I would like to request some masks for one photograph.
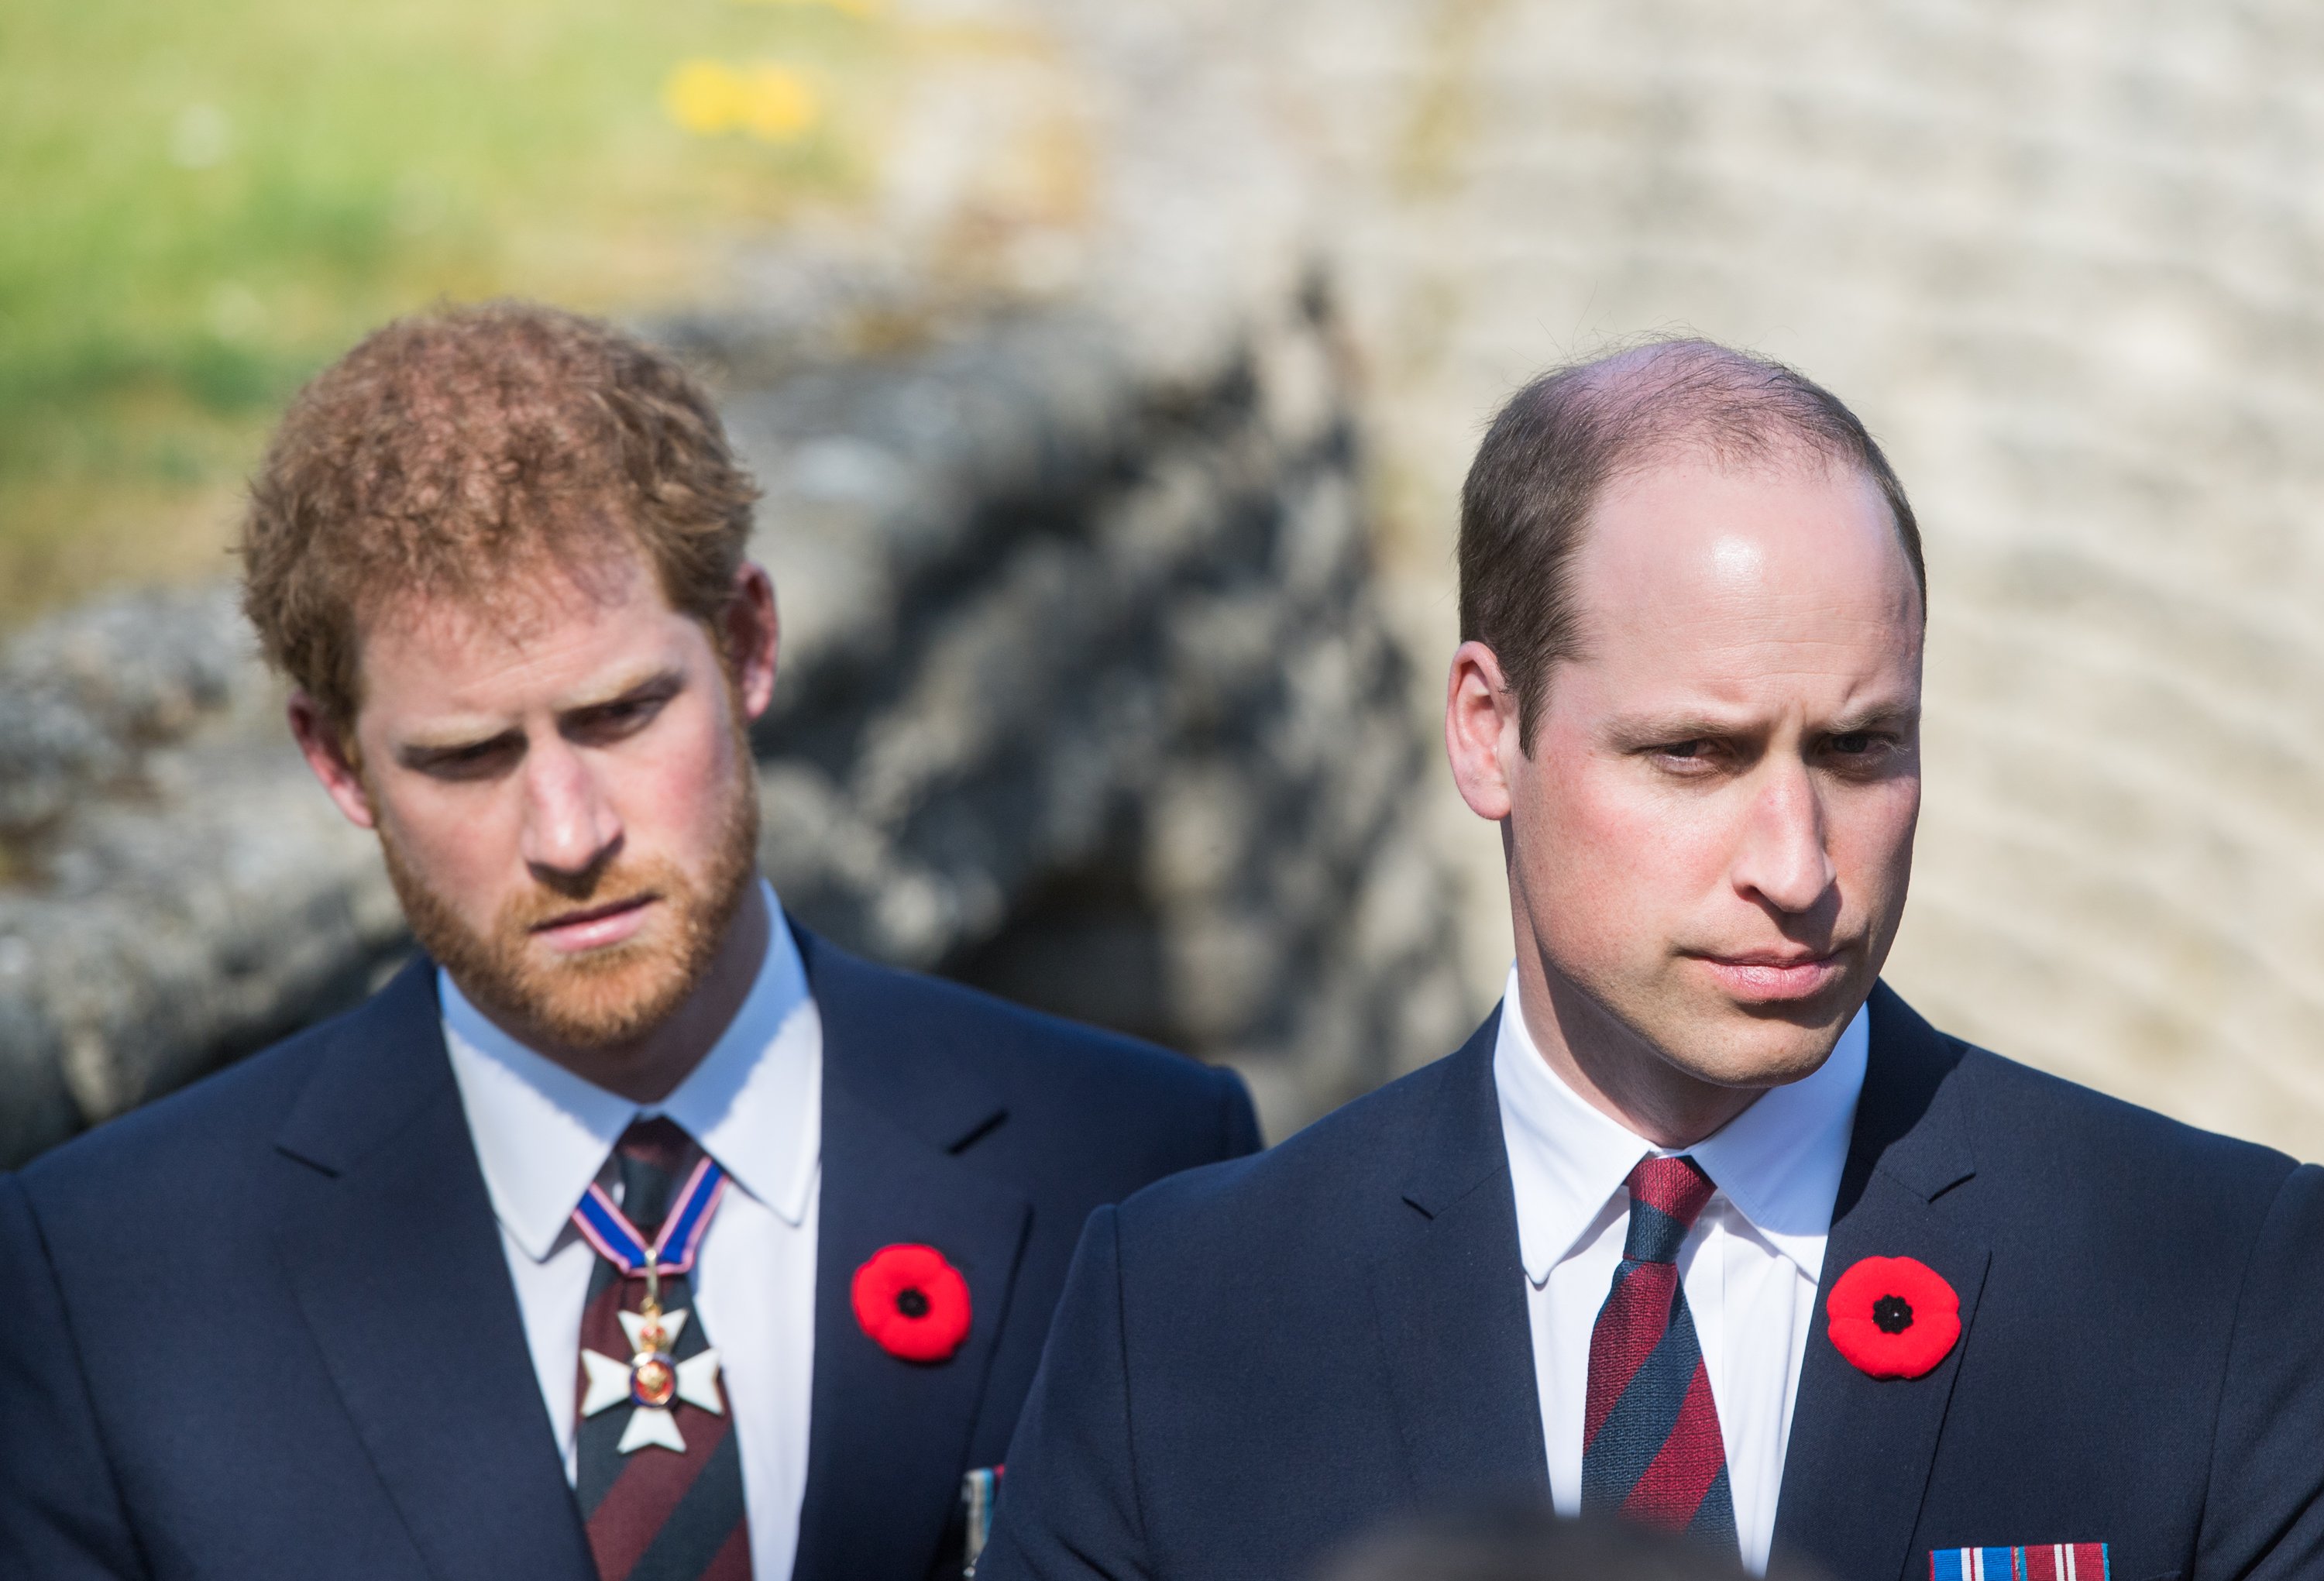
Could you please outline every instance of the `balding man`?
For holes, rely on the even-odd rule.
[[[1467,480],[1460,548],[1462,633],[1447,688],[1446,746],[1463,799],[1501,828],[1517,953],[1501,1005],[1462,1049],[1257,1158],[1182,1175],[1093,1218],[1016,1439],[984,1579],[1296,1577],[1350,1528],[1402,1503],[1513,1493],[1683,1530],[1761,1570],[1798,1558],[1843,1581],[1961,1576],[2201,1581],[2324,1576],[2324,1170],[2172,1124],[1941,1034],[1877,980],[1904,909],[1917,811],[1924,585],[1916,526],[1898,480],[1860,422],[1833,396],[1785,367],[1684,341],[1555,372],[1524,389],[1496,418]]]

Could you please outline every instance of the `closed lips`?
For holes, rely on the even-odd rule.
[[[535,924],[532,931],[538,933],[580,925],[613,916],[639,908],[651,902],[655,897],[650,894],[563,915]]]

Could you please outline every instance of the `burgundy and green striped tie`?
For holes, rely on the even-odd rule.
[[[1738,1540],[1719,1416],[1675,1260],[1686,1236],[1716,1189],[1692,1157],[1644,1159],[1626,1179],[1631,1202],[1625,1251],[1591,1337],[1582,1473],[1584,1511],[1614,1512],[1643,1524],[1696,1535],[1733,1552]]]
[[[751,1581],[751,1554],[737,1441],[730,1413],[708,1411],[681,1397],[669,1403],[684,1450],[646,1442],[624,1453],[620,1447],[631,1409],[623,1406],[580,1418],[577,1429],[576,1489],[601,1581]],[[622,1214],[650,1243],[669,1210],[673,1190],[691,1174],[702,1151],[674,1122],[659,1117],[633,1123],[617,1143],[614,1157],[622,1189]],[[618,1314],[640,1312],[648,1282],[601,1255],[595,1266],[582,1322],[581,1346],[604,1356],[627,1358],[633,1350]],[[664,1313],[687,1312],[669,1353],[679,1364],[710,1347],[687,1274],[659,1278],[659,1304]]]

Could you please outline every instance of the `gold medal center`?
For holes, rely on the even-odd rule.
[[[666,1407],[675,1395],[676,1377],[674,1367],[665,1356],[649,1356],[638,1361],[633,1366],[632,1385],[634,1396],[640,1403],[652,1407]]]

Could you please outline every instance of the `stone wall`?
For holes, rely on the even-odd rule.
[[[1932,582],[1924,811],[1914,895],[1889,976],[1935,1020],[1997,1049],[2197,1122],[2324,1157],[2324,14],[2297,0],[1923,0],[1877,6],[1836,0],[1157,0],[1135,7],[986,0],[1052,32],[1086,79],[1107,233],[1139,238],[1188,191],[1234,220],[1246,257],[1288,244],[1323,255],[1344,287],[1350,336],[1365,367],[1384,603],[1430,683],[1453,647],[1449,560],[1457,486],[1486,417],[1529,373],[1628,336],[1692,329],[1791,359],[1857,406],[1889,448],[1921,510]],[[1497,843],[1444,790],[1423,799],[1439,849],[1464,877],[1463,959],[1473,1005],[1497,993],[1510,948]],[[1415,731],[1429,729],[1433,686],[1415,695]]]
[[[1439,666],[1453,646],[1449,556],[1457,482],[1494,403],[1539,366],[1636,334],[1692,328],[1793,359],[1858,406],[1889,447],[1921,508],[1932,574],[1926,802],[1914,897],[1889,975],[1941,1023],[2004,1051],[2195,1121],[2319,1154],[2324,1145],[2324,25],[2295,0],[1714,4],[1714,0],[898,1],[897,14],[977,42],[921,55],[865,244],[837,277],[910,275],[928,260],[1053,308],[1028,338],[1072,345],[990,396],[972,372],[915,407],[902,364],[829,368],[819,389],[865,391],[832,432],[763,370],[829,344],[817,274],[754,252],[737,269],[733,301],[805,300],[771,326],[727,312],[673,334],[734,363],[738,427],[768,414],[769,506],[795,648],[783,707],[821,720],[782,770],[769,859],[851,939],[1001,984],[1139,983],[1110,1014],[1204,1049],[1255,1050],[1275,1125],[1443,1047],[1498,993],[1510,949],[1498,845],[1433,766]],[[0,1052],[20,1060],[27,1137],[52,1135],[213,1055],[115,1056],[159,1025],[158,1050],[215,1050],[261,1034],[286,973],[311,985],[392,943],[393,919],[318,795],[282,775],[271,699],[242,727],[173,735],[185,710],[224,721],[248,694],[226,669],[60,660],[105,650],[106,620],[198,632],[224,616],[198,598],[85,616],[0,687],[0,818],[70,817],[71,839],[14,840],[0,923]],[[1333,643],[1312,637],[1335,593],[1268,597],[1255,567],[1311,537],[1287,507],[1254,534],[1214,522],[1213,584],[1125,558],[1133,516],[1169,539],[1175,500],[1234,496],[1246,437],[1292,418],[1226,420],[1232,369],[1266,364],[1253,410],[1310,409],[1320,357],[1328,411],[1361,410],[1365,445],[1302,471],[1319,501],[1348,492],[1374,574]],[[1075,653],[1137,649],[1032,734],[1010,734],[944,693],[963,666],[1039,676],[1043,621]],[[1438,929],[1432,968],[1377,996],[1277,1003],[1227,985]],[[1081,575],[1167,593],[1185,618],[1092,630],[1067,588]],[[1402,788],[1379,860],[1351,881],[1343,835],[1374,765]],[[1250,304],[1288,303],[1319,259],[1341,290],[1332,347]],[[1262,920],[1351,882],[1377,899],[1323,941]],[[1071,831],[988,885],[971,828]],[[1240,642],[1286,644],[1263,694],[1213,670]],[[315,947],[278,955],[239,921],[250,894]],[[127,777],[174,819],[77,796],[89,776]],[[1019,544],[975,563],[993,574],[952,596],[947,544]],[[1049,764],[1039,821],[1001,786],[1030,760]],[[184,849],[208,877],[182,894],[148,880]],[[1120,714],[1172,748],[1145,760],[1110,736]],[[786,854],[782,829],[827,828],[830,853]],[[910,367],[977,364],[974,336]],[[171,784],[239,786],[190,811]],[[883,671],[884,643],[937,666]],[[1072,174],[1027,196],[1031,165]]]
[[[1467,1007],[1451,957],[1447,877],[1407,831],[1428,760],[1409,727],[1407,672],[1374,602],[1347,369],[1326,293],[1313,282],[1190,354],[1183,342],[1159,364],[1102,317],[1055,310],[954,325],[907,355],[801,362],[796,338],[750,317],[668,320],[657,331],[720,378],[730,428],[767,491],[754,550],[775,572],[786,629],[777,706],[759,729],[766,868],[798,917],[850,946],[1141,1034],[1244,1069],[1276,1133],[1378,1081],[1416,1048],[1452,1037]],[[370,841],[341,823],[298,761],[226,587],[124,597],[25,632],[0,669],[0,1158],[19,1159],[355,998],[409,949]]]
[[[1824,0],[1298,2],[1265,12],[1283,135],[1310,157],[1356,338],[1375,365],[1385,561],[1417,652],[1450,649],[1441,602],[1453,488],[1491,404],[1534,369],[1618,336],[1689,327],[1792,359],[1855,403],[1890,449],[1923,519],[1932,587],[1924,815],[1912,901],[1889,975],[1942,1025],[2188,1119],[2324,1157],[2324,14],[2294,0],[2161,0],[2129,7],[2069,0],[1934,0],[1886,6]],[[1499,854],[1462,831],[1455,846],[1489,878]],[[1507,923],[1488,905],[1474,926],[1487,938]]]

